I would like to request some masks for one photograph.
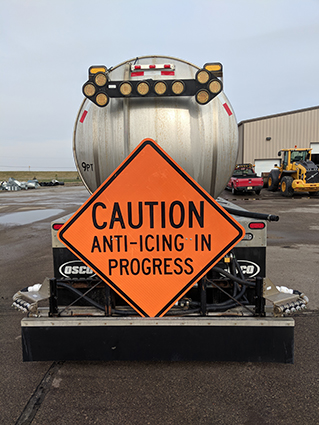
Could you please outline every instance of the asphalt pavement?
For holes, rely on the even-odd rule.
[[[267,274],[276,285],[284,285],[304,292],[310,298],[309,309],[295,316],[295,361],[293,365],[269,363],[182,362],[22,362],[20,322],[23,315],[11,308],[13,294],[26,286],[41,283],[46,276],[53,277],[50,226],[52,219],[74,212],[89,196],[83,187],[60,186],[17,192],[0,192],[0,331],[1,372],[0,389],[0,424],[115,424],[226,424],[232,425],[295,424],[319,424],[319,373],[318,369],[319,355],[318,339],[319,315],[318,275],[319,269],[319,198],[310,198],[306,195],[286,199],[263,189],[259,197],[252,194],[234,196],[225,190],[222,196],[248,210],[279,215],[281,220],[268,224]],[[30,215],[16,213],[34,212]]]

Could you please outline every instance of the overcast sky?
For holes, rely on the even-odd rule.
[[[216,61],[222,62],[224,67],[224,89],[235,111],[238,122],[252,118],[319,105],[319,0],[113,0],[0,0],[0,50],[1,60],[0,73],[0,170],[74,170],[72,150],[72,135],[76,116],[83,98],[81,87],[86,80],[89,66],[99,64],[110,67],[137,56],[150,55],[165,55],[180,58],[200,66],[207,62]]]

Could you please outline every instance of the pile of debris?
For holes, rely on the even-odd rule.
[[[64,182],[59,181],[55,179],[51,180],[53,181],[47,182],[39,182],[40,186],[51,186],[64,185]]]
[[[0,182],[0,190],[16,191],[20,190],[35,189],[40,187],[41,186],[51,186],[64,185],[64,182],[58,182],[60,181],[54,179],[50,182],[40,182],[39,183],[37,179],[28,180],[27,182],[21,182],[13,178],[9,178],[8,182],[4,181]]]

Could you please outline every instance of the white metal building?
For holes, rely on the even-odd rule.
[[[313,147],[313,161],[318,164],[319,160],[319,106],[314,107],[277,114],[243,121],[239,123],[239,150],[237,159],[237,163],[255,163],[262,159],[268,160],[269,164],[278,162],[278,150],[285,148],[292,148],[296,147],[301,148]]]

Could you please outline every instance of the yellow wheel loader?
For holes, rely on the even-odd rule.
[[[283,149],[278,152],[278,156],[283,156],[280,167],[279,165],[269,173],[268,182],[268,190],[273,191],[277,191],[279,187],[283,196],[290,197],[295,193],[308,192],[310,196],[317,196],[319,193],[319,172],[318,168],[311,159],[311,149],[305,148],[300,149],[296,148],[292,149]]]

